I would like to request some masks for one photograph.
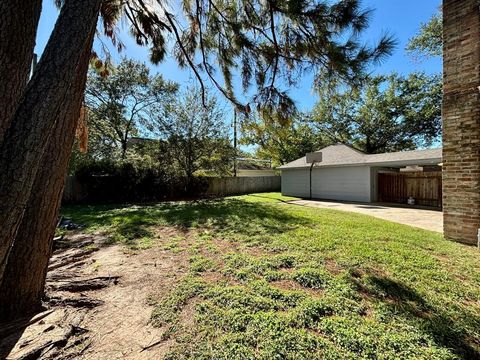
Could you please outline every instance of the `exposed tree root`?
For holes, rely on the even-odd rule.
[[[68,306],[76,308],[83,308],[90,309],[104,304],[104,301],[96,299],[85,297],[78,297],[74,298],[70,297],[64,297],[55,296],[48,298],[48,303],[52,306]]]
[[[119,276],[108,276],[86,277],[81,269],[76,271],[69,271],[68,268],[78,268],[90,261],[90,257],[96,250],[93,239],[84,237],[76,241],[70,241],[61,237],[55,240],[55,251],[50,262],[46,286],[48,293],[44,300],[44,305],[51,308],[30,318],[22,319],[6,324],[0,325],[0,358],[21,360],[42,359],[57,359],[64,360],[75,359],[88,349],[92,342],[88,330],[80,326],[87,312],[91,309],[103,305],[104,301],[86,296],[83,292],[100,289],[118,283]]]
[[[31,318],[26,318],[17,320],[4,324],[0,325],[0,339],[20,329],[33,324],[41,320],[52,313],[54,310],[50,309],[35,315]]]
[[[106,277],[97,277],[85,279],[78,279],[67,281],[63,281],[61,282],[48,284],[48,288],[51,290],[57,291],[80,292],[84,291],[97,290],[108,286],[112,284],[117,284],[119,276],[111,276]]]
[[[81,250],[76,249],[62,256],[54,257],[50,263],[48,270],[49,271],[64,267],[71,264],[80,262],[90,257],[90,255],[97,250],[92,248],[90,249],[79,249]]]

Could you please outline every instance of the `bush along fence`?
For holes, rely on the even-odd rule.
[[[252,193],[280,191],[281,181],[279,176],[251,177],[196,177],[188,183],[185,178],[177,178],[163,177],[158,174],[151,174],[136,180],[128,179],[119,175],[93,175],[83,176],[79,175],[67,177],[63,197],[63,203],[106,203],[144,201],[154,201],[187,199],[246,194]]]

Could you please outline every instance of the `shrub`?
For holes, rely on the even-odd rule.
[[[202,196],[206,192],[207,185],[204,179],[198,178],[191,179],[187,182],[185,178],[177,176],[166,169],[147,161],[138,160],[134,161],[130,160],[118,162],[109,160],[97,160],[83,163],[78,168],[75,174],[82,188],[85,202],[96,203],[112,203],[167,200],[196,197]]]

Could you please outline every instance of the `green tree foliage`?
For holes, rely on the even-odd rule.
[[[103,18],[107,30],[105,34],[117,44],[116,29],[119,20],[124,16],[132,24],[131,31],[138,44],[150,46],[152,63],[160,63],[167,53],[173,53],[180,67],[190,67],[200,84],[200,93],[204,102],[205,92],[204,82],[208,81],[240,109],[248,113],[252,105],[267,109],[269,113],[278,112],[280,119],[290,117],[294,109],[294,104],[283,86],[296,84],[306,71],[312,72],[317,80],[324,77],[339,76],[346,80],[352,80],[373,62],[379,62],[392,51],[395,41],[389,36],[383,36],[375,46],[367,46],[360,41],[360,35],[368,27],[371,11],[362,8],[360,0],[327,1],[313,0],[269,0],[265,1],[253,0],[226,1],[222,0],[184,0],[175,6],[179,11],[174,13],[160,1],[149,7],[141,0],[127,2],[110,0],[105,7],[111,10]],[[244,92],[249,95],[247,103],[240,102],[233,89],[233,77],[239,74]],[[253,84],[256,88],[254,92],[249,92]],[[174,44],[173,49],[169,49],[169,44]]]
[[[220,175],[228,173],[231,169],[233,154],[233,149],[228,138],[227,128],[224,122],[224,113],[215,97],[206,93],[205,102],[198,95],[198,89],[193,87],[187,89],[181,97],[170,106],[171,112],[165,117],[156,117],[156,124],[152,130],[160,136],[158,158],[159,162],[165,166],[172,166],[176,174],[187,178],[189,182],[193,179],[194,175],[207,174]]]
[[[443,33],[442,14],[440,10],[437,14],[433,15],[427,23],[422,23],[418,32],[415,36],[410,39],[407,45],[406,50],[416,58],[436,56],[441,56],[443,51]]]
[[[86,104],[88,108],[88,126],[91,131],[91,142],[93,152],[100,151],[102,155],[109,157],[119,154],[120,158],[125,158],[130,137],[137,135],[150,126],[152,116],[165,116],[167,105],[171,103],[178,89],[178,84],[163,79],[162,75],[151,75],[149,69],[145,64],[125,59],[118,66],[113,68],[108,76],[101,72],[95,71],[95,67],[90,71],[86,89]]]
[[[367,153],[377,153],[413,149],[418,147],[429,146],[439,139],[441,128],[441,110],[442,88],[441,76],[436,75],[430,76],[423,73],[413,73],[406,77],[395,74],[387,76],[376,76],[366,81],[364,85],[358,88],[347,86],[325,86],[319,89],[320,98],[312,113],[313,124],[324,134],[334,141],[349,144]]]
[[[269,121],[270,117],[262,118],[261,116],[257,116],[249,121],[243,123],[241,143],[247,145],[258,145],[255,156],[259,158],[272,160],[272,165],[277,166],[290,162],[305,155],[306,153],[316,151],[329,144],[331,140],[321,134],[306,121],[302,121],[299,115],[296,115],[285,124],[280,124],[275,121]]]

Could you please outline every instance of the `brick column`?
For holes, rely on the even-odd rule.
[[[480,72],[480,13],[478,0],[443,0],[444,55],[444,93],[442,113],[443,123],[443,190],[444,234],[447,239],[470,244],[477,244],[477,232],[480,227]]]

